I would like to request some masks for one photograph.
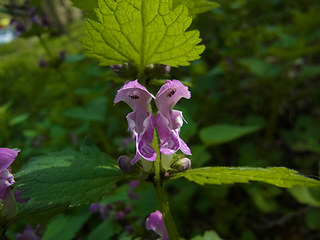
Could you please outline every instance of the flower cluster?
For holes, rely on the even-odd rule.
[[[13,174],[12,174],[10,170],[10,166],[17,156],[19,151],[17,151],[12,149],[4,148],[0,148],[0,199],[4,199],[7,198],[10,192],[10,186],[15,183]]]
[[[165,84],[161,87],[156,96],[152,95],[149,91],[136,80],[126,82],[118,91],[114,100],[114,104],[123,101],[131,107],[133,111],[126,116],[130,132],[136,144],[136,153],[134,157],[130,162],[132,164],[136,163],[141,157],[149,161],[154,161],[156,158],[156,151],[150,146],[153,139],[155,126],[156,127],[160,140],[160,153],[166,155],[171,155],[180,150],[187,155],[191,155],[191,151],[184,141],[179,137],[180,129],[183,123],[182,111],[173,110],[174,105],[182,98],[190,99],[191,95],[187,87],[177,80],[167,80]],[[158,110],[156,117],[148,110],[149,105],[152,99],[154,99]]]

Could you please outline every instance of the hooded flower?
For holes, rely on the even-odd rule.
[[[160,140],[160,152],[165,155],[170,155],[174,153],[180,149],[184,153],[191,156],[191,151],[184,141],[179,137],[180,129],[183,124],[183,119],[182,112],[172,109],[179,100],[183,97],[189,99],[191,95],[187,87],[183,85],[180,81],[176,80],[167,80],[165,84],[161,87],[156,96],[156,103],[158,110],[158,112],[155,120]]]
[[[136,153],[135,157],[131,160],[131,164],[135,163],[142,157],[149,161],[154,161],[156,157],[156,152],[150,145],[153,139],[154,131],[154,118],[152,114],[148,109],[148,104],[149,106],[151,99],[155,97],[144,87],[136,80],[126,82],[118,91],[114,100],[114,103],[119,103],[117,102],[124,101],[131,107],[133,111],[126,116],[128,124],[128,126],[132,136],[136,143]]]
[[[158,210],[150,214],[146,221],[146,229],[148,230],[152,230],[162,237],[160,239],[162,240],[170,240],[165,225],[162,214]]]
[[[8,195],[10,191],[10,187],[14,182],[15,184],[14,177],[10,171],[9,167],[15,159],[17,156],[19,151],[14,150],[6,148],[0,148],[0,199],[5,199]]]

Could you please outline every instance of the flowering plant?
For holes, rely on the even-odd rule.
[[[320,187],[319,181],[299,175],[296,171],[281,167],[230,167],[212,166],[191,168],[191,162],[197,163],[199,155],[194,154],[192,141],[180,135],[185,120],[183,116],[187,116],[183,111],[175,109],[180,101],[192,102],[192,84],[187,81],[180,81],[170,77],[170,67],[188,66],[191,61],[199,59],[205,48],[199,37],[199,31],[195,30],[187,31],[196,12],[189,6],[199,4],[209,10],[217,5],[204,0],[199,1],[159,0],[98,0],[96,5],[89,7],[90,15],[86,19],[86,36],[82,42],[88,57],[92,57],[104,66],[110,66],[118,78],[115,82],[120,84],[114,98],[115,112],[119,112],[123,101],[133,110],[126,115],[126,121],[135,149],[125,155],[120,155],[121,150],[116,149],[117,155],[113,157],[109,144],[104,144],[105,150],[101,151],[88,136],[78,150],[68,149],[32,158],[15,173],[16,183],[9,167],[17,156],[18,151],[0,147],[0,198],[3,205],[2,210],[1,230],[4,236],[9,225],[25,216],[31,216],[45,212],[56,214],[61,210],[73,208],[83,205],[90,206],[91,213],[79,213],[79,222],[88,220],[91,214],[99,212],[106,223],[100,229],[113,224],[109,217],[115,214],[115,221],[123,223],[126,216],[135,210],[127,206],[109,204],[118,201],[134,200],[139,197],[134,191],[139,182],[151,183],[158,201],[158,210],[154,209],[145,222],[146,229],[155,231],[163,240],[178,240],[184,233],[177,228],[170,207],[165,186],[167,182],[182,178],[200,185],[208,184],[215,185],[239,183],[254,181],[262,182],[285,188],[299,187]],[[209,147],[227,139],[212,138],[212,132],[218,133],[211,128],[200,132],[199,136],[205,145]],[[231,127],[230,140],[258,130],[260,125],[246,128]],[[44,238],[50,235],[50,230],[62,222],[66,223],[70,220],[57,215]],[[32,228],[28,227],[20,236],[29,235],[38,238]],[[125,132],[125,128],[120,127],[125,120],[113,124],[118,132]],[[133,233],[132,226],[123,224],[127,233]],[[130,188],[123,188],[121,183],[130,181]],[[108,135],[99,131],[102,141]],[[16,194],[16,199],[9,198],[13,190]],[[97,117],[99,121],[107,121],[107,119]],[[126,152],[129,144],[123,144]],[[87,107],[90,111],[95,102]],[[94,117],[85,115],[91,121]],[[88,239],[95,239],[95,233]]]

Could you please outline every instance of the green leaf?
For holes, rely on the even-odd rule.
[[[212,231],[206,231],[204,235],[202,236],[197,236],[191,239],[192,240],[221,240],[221,239],[217,233],[215,231],[211,230]]]
[[[44,234],[42,238],[44,240],[57,240],[55,239],[64,240],[68,240],[73,239],[82,226],[88,219],[91,214],[90,210],[82,213],[70,216],[64,215],[57,215],[48,225]]]
[[[205,0],[173,0],[172,3],[172,7],[175,8],[180,5],[183,4],[188,8],[189,13],[191,16],[195,16],[198,14],[200,14],[210,10],[216,8],[220,6],[218,3],[212,2]]]
[[[120,232],[122,228],[121,229],[120,225],[111,218],[109,217],[108,219],[104,221],[93,230],[89,235],[87,239],[90,240],[98,240],[96,239],[102,240],[106,240],[111,239],[112,236]]]
[[[74,6],[80,9],[84,12],[84,16],[88,18],[90,18],[97,21],[98,20],[95,14],[94,9],[98,7],[98,0],[71,0],[71,1],[73,5]]]
[[[96,12],[99,22],[94,21],[90,19],[86,19],[86,29],[88,37],[82,40],[88,56],[97,59],[101,65],[110,65],[130,62],[135,64],[142,70],[147,64],[157,63],[175,66],[189,65],[189,61],[199,59],[199,55],[204,51],[204,45],[197,45],[201,40],[199,37],[199,31],[195,30],[186,32],[192,20],[188,15],[188,10],[183,4],[173,10],[170,9],[170,1],[166,0],[122,0],[116,2],[112,0],[99,0]]]
[[[192,181],[201,185],[208,184],[222,184],[243,183],[247,183],[250,181],[256,181],[263,182],[275,185],[279,187],[283,187],[288,188],[296,186],[315,187],[320,187],[320,182],[303,176],[299,175],[297,171],[292,170],[282,167],[256,168],[242,167],[207,167],[203,168],[191,169],[187,171],[176,175],[171,178],[174,179],[184,177],[190,181]]]
[[[127,201],[129,197],[128,195],[129,189],[129,185],[127,184],[123,184],[125,185],[120,186],[112,192],[112,194],[107,196],[101,201],[100,202],[101,205],[106,205],[110,204],[114,202],[121,201]]]
[[[30,198],[35,202],[47,202],[47,206],[66,204],[71,205],[87,204],[99,202],[104,195],[107,194],[115,182],[123,178],[124,176],[116,164],[114,164],[110,157],[100,152],[97,148],[90,146],[81,147],[81,152],[71,151],[71,150],[54,153],[43,156],[32,158],[16,175],[16,187],[26,192],[24,197]]]
[[[98,1],[96,0],[71,0],[71,1],[73,5],[74,6],[80,9],[85,11],[86,10],[91,10],[95,9],[98,5]]]
[[[320,193],[319,189],[310,189],[305,187],[295,187],[288,190],[292,196],[296,198],[297,201],[301,203],[310,205],[316,207],[320,207]],[[313,192],[313,190],[316,190],[317,194],[312,194]]]
[[[205,128],[200,131],[200,137],[202,141],[206,144],[211,145],[215,145],[222,144],[227,142],[232,141],[241,137],[247,135],[260,129],[261,129],[261,126],[239,126],[224,124],[220,124],[218,125],[213,125]]]
[[[92,121],[103,121],[105,120],[106,108],[106,102],[107,102],[106,98],[102,97],[98,97],[93,99],[84,106],[82,107],[74,107],[70,108],[65,111],[64,111],[63,115],[68,117],[70,118],[83,120]]]

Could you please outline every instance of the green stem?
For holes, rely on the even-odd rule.
[[[156,128],[154,131],[154,137],[153,141],[151,145],[155,150],[157,154],[156,161],[155,159],[154,165],[155,169],[154,184],[156,192],[157,197],[159,202],[160,208],[161,213],[162,213],[165,224],[169,237],[170,240],[179,240],[180,238],[173,218],[170,210],[169,203],[167,199],[166,194],[163,187],[163,181],[161,177],[161,161],[158,142],[158,138]]]
[[[52,61],[53,59],[53,55],[47,45],[43,39],[41,35],[37,35],[40,42],[40,43],[45,50],[48,56]]]
[[[39,38],[40,43],[45,50],[47,54],[50,59],[51,62],[54,62],[54,57],[52,53],[44,40],[40,34],[38,36],[37,34],[38,40]],[[60,77],[67,86],[68,88],[72,88],[72,87],[69,83],[64,75],[60,69],[59,65],[58,67],[55,68],[57,72],[60,76]]]

